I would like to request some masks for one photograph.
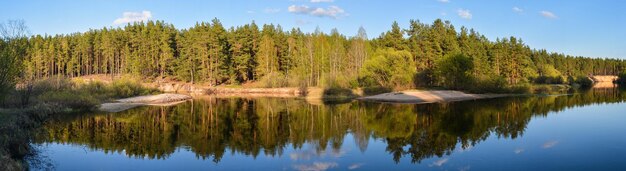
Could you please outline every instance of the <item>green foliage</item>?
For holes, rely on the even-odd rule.
[[[18,38],[20,39],[14,39],[8,40],[0,39],[0,100],[2,100],[7,93],[14,88],[17,81],[18,81],[18,77],[21,71],[21,57],[25,55],[27,46],[26,39]]]
[[[593,79],[592,81],[589,77],[582,75],[579,76],[570,78],[570,84],[576,85],[579,86],[583,88],[589,88],[593,86]]]
[[[411,54],[407,51],[400,51],[389,48],[376,51],[365,63],[361,72],[361,85],[368,86],[376,86],[391,87],[399,89],[411,88],[412,86],[414,75],[416,74]]]
[[[129,77],[123,77],[108,84],[100,82],[76,83],[67,78],[61,77],[55,77],[51,78],[35,81],[30,88],[21,88],[9,98],[13,101],[3,103],[6,105],[11,103],[11,107],[28,105],[32,103],[38,104],[42,103],[47,104],[54,104],[65,108],[87,110],[100,103],[115,99],[156,93],[159,90],[144,87],[137,79]]]
[[[159,91],[158,90],[144,87],[140,82],[138,79],[128,78],[123,78],[114,81],[109,85],[104,87],[104,92],[111,93],[107,96],[109,97],[118,98],[124,98],[141,95],[152,94],[153,94]],[[101,92],[100,89],[96,89],[96,92]]]
[[[538,70],[539,76],[533,81],[538,84],[564,84],[566,80],[565,79],[561,73],[561,72],[557,70],[554,66],[547,64],[541,64],[538,66]]]
[[[366,87],[362,88],[363,92],[363,95],[368,96],[372,95],[376,95],[386,93],[388,93],[394,91],[390,88],[386,87],[374,86],[376,87]]]
[[[326,97],[353,97],[355,96],[351,89],[341,88],[325,88],[323,91],[323,96]]]
[[[62,91],[46,92],[39,96],[38,95],[38,100],[43,103],[47,103],[56,104],[72,109],[88,109],[95,106],[99,104],[99,101],[89,92],[80,91],[72,90],[64,90]]]
[[[617,78],[616,82],[621,85],[623,84],[626,84],[626,71],[623,72],[621,72],[618,76],[618,80]]]
[[[15,59],[6,57],[7,51],[12,56],[23,56],[23,61],[17,61],[21,74],[11,70],[11,76],[1,78],[13,81],[0,82],[0,87],[4,92],[16,82],[18,75],[24,81],[59,76],[71,77],[95,74],[110,74],[114,75],[133,74],[149,79],[168,77],[193,83],[205,83],[212,86],[258,82],[259,87],[309,86],[354,88],[359,87],[380,86],[402,89],[418,86],[429,87],[447,87],[455,89],[476,90],[498,87],[505,90],[513,86],[526,83],[559,84],[565,83],[564,77],[582,75],[617,75],[626,68],[626,61],[617,59],[586,58],[530,49],[521,39],[514,37],[503,38],[492,41],[474,30],[463,27],[456,29],[450,22],[437,19],[431,25],[411,19],[409,29],[403,29],[397,22],[393,23],[390,30],[373,39],[368,39],[364,29],[360,27],[357,35],[351,37],[340,34],[335,28],[328,34],[317,29],[314,33],[304,33],[299,29],[284,30],[280,25],[266,24],[260,28],[254,22],[242,26],[225,28],[217,18],[209,22],[200,22],[188,29],[179,29],[162,21],[151,21],[131,23],[121,28],[109,28],[95,29],[81,33],[54,36],[36,35],[20,41],[0,42],[0,60]],[[136,94],[133,87],[119,87],[119,94]],[[0,74],[4,73],[5,65],[14,65],[9,62],[0,62]],[[15,44],[19,51],[6,50],[9,44]],[[501,78],[505,80],[502,86]]]
[[[288,87],[289,85],[289,81],[285,76],[281,74],[276,72],[275,74],[274,72],[263,76],[255,83],[256,85],[257,86],[263,88],[269,88]]]
[[[474,68],[472,59],[462,54],[451,54],[437,61],[436,62],[437,66],[436,73],[440,79],[441,85],[448,88],[453,89],[462,89],[465,87],[470,87],[473,80],[472,79],[471,72]]]

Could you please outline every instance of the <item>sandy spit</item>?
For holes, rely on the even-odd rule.
[[[176,94],[171,94],[167,93],[164,94],[140,96],[122,99],[117,100],[111,103],[104,103],[99,106],[98,110],[105,112],[119,112],[141,106],[149,105],[158,106],[165,106],[174,105],[183,102],[192,98],[192,97],[188,95]]]
[[[491,98],[505,97],[511,95],[503,94],[469,94],[462,92],[458,91],[446,90],[406,90],[408,91],[395,92],[357,98],[357,100],[370,101],[380,102],[401,103],[426,103],[447,102],[456,101],[473,100]]]

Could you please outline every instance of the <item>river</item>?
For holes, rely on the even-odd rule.
[[[190,101],[171,107],[142,107],[118,113],[93,113],[67,116],[56,118],[44,125],[34,142],[42,158],[58,170],[311,170],[562,170],[620,170],[626,168],[626,91],[613,88],[601,88],[564,95],[514,97],[445,103],[423,104],[385,104],[354,101],[339,103],[310,103],[303,99],[285,98],[197,97]]]

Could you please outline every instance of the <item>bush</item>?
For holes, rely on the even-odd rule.
[[[625,85],[626,83],[626,72],[623,72],[618,75],[618,80],[617,78],[616,83],[620,84],[621,85]]]
[[[583,88],[589,88],[593,86],[593,80],[586,76],[578,76],[574,78],[572,77],[570,77],[570,84],[579,86]]]
[[[564,84],[566,81],[563,77],[559,76],[553,76],[555,77],[547,76],[540,76],[536,78],[535,77],[534,82],[537,84]]]
[[[469,92],[476,93],[504,93],[509,92],[507,85],[506,79],[505,79],[501,77],[492,77],[494,78],[489,78],[473,79],[472,83],[466,87]]]
[[[392,92],[392,89],[387,87],[383,87],[378,86],[374,87],[367,87],[363,88],[363,95],[367,96],[372,95],[376,95],[386,93]]]
[[[108,87],[109,88],[105,88],[105,92],[109,92],[108,97],[119,98],[123,98],[141,95],[152,94],[156,92],[158,92],[158,90],[149,88],[145,88],[137,79],[129,78],[122,78],[112,82]],[[101,89],[95,89],[94,91],[99,93]],[[99,88],[96,85],[95,88]]]
[[[383,50],[379,50],[366,60],[361,71],[359,79],[360,84],[364,87],[373,86],[392,87],[398,89],[405,89],[414,87],[413,81],[416,71],[412,55],[407,51],[399,51],[392,49],[387,49]]]
[[[354,88],[358,87],[358,84],[354,84],[352,80],[350,80],[347,76],[343,75],[339,75],[335,76],[331,75],[327,75],[322,79],[322,83],[323,87],[333,87],[350,88]]]
[[[267,88],[272,88],[287,87],[289,84],[289,79],[282,74],[281,73],[273,72],[272,73],[268,73],[268,74],[260,78],[256,83],[256,87]]]
[[[83,92],[71,90],[66,90],[64,91],[55,91],[47,92],[39,96],[38,99],[40,102],[53,104],[57,104],[64,107],[74,109],[88,109],[100,103],[99,101],[87,92]]]
[[[471,85],[466,89],[472,93],[504,93],[521,94],[532,93],[532,87],[530,84],[526,84],[508,85],[506,80],[502,77],[494,77],[492,78],[473,79]]]
[[[472,59],[462,54],[459,53],[457,54],[448,55],[441,59],[435,62],[437,67],[435,73],[441,80],[441,85],[447,88],[454,89],[465,89],[466,87],[470,87],[473,82],[473,79],[470,73],[474,68]]]
[[[55,104],[66,108],[85,109],[102,102],[117,98],[123,98],[141,95],[152,94],[159,91],[155,89],[142,86],[138,79],[134,79],[129,77],[124,77],[107,84],[100,82],[88,82],[80,84],[76,84],[69,79],[61,77],[53,77],[32,82],[28,82],[20,84],[17,89],[13,91],[10,98],[10,102],[5,101],[3,106],[26,106],[33,102],[38,103]]]
[[[509,86],[507,91],[509,92],[507,93],[520,94],[525,94],[532,93],[532,86],[529,84],[519,84],[517,85]]]
[[[323,94],[324,97],[353,97],[355,96],[351,89],[341,88],[325,88]]]
[[[557,70],[553,65],[545,64],[539,64],[537,68],[538,72],[542,75],[534,79],[534,82],[538,84],[564,84],[566,80],[565,80],[560,71]]]

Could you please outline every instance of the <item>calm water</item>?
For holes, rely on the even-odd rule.
[[[36,138],[36,145],[40,146],[41,152],[58,170],[552,170],[622,170],[626,168],[626,92],[615,89],[595,89],[591,91],[565,96],[522,97],[435,104],[385,104],[354,102],[339,104],[324,104],[297,99],[273,98],[199,98],[173,107],[144,107],[118,113],[81,115],[58,119],[46,125],[42,134]]]

